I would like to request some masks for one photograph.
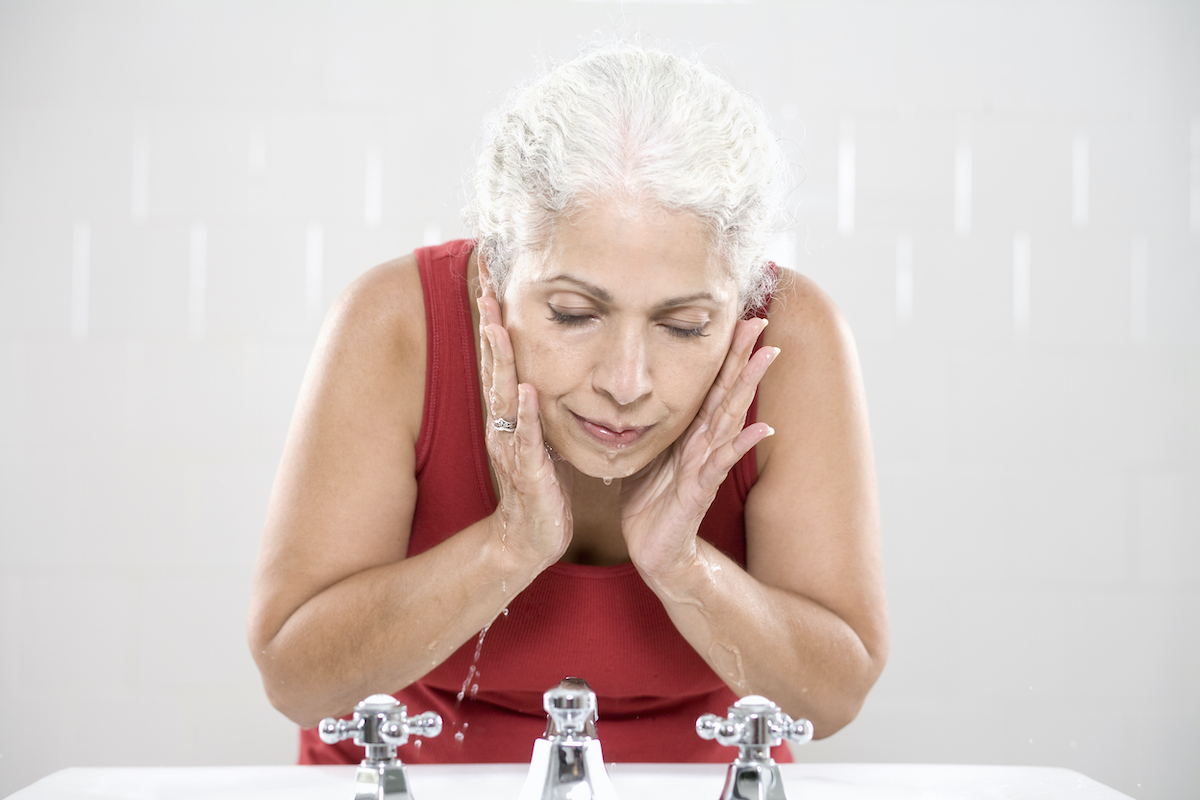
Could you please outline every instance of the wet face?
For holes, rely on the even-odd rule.
[[[536,387],[546,441],[579,471],[594,477],[622,478],[636,472],[671,445],[690,425],[718,373],[727,352],[738,315],[737,285],[726,266],[709,255],[708,238],[695,217],[604,202],[555,226],[552,245],[540,263],[513,265],[501,300],[505,325],[513,341],[518,378]]]

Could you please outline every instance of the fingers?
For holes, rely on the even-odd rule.
[[[499,309],[494,299],[489,296],[479,298],[481,341],[481,378],[486,401],[492,420],[502,419],[511,422],[516,419],[518,402],[515,360],[511,340],[506,329],[499,322]]]
[[[734,437],[712,450],[708,459],[701,467],[699,477],[700,485],[708,492],[715,492],[736,463],[762,441],[776,432],[767,423],[758,422],[744,428]]]
[[[517,428],[513,435],[516,442],[517,458],[517,468],[527,477],[536,477],[536,468],[546,456],[542,440],[535,390],[529,385],[518,385],[518,401],[516,409]],[[542,458],[534,458],[538,454]]]
[[[485,329],[489,323],[491,301],[486,297],[481,297],[476,300],[479,313],[480,363],[481,381],[483,390],[486,396],[490,393],[492,386],[493,359],[491,345]]]
[[[729,350],[711,390],[702,407],[701,414],[711,414],[724,399],[751,357],[755,343],[767,325],[766,318],[756,318],[749,320],[739,320],[736,326]]]
[[[759,383],[767,370],[781,352],[779,348],[767,346],[761,348],[751,356],[738,374],[732,386],[725,394],[709,421],[709,426],[717,442],[738,434],[744,423],[745,416],[754,397]]]

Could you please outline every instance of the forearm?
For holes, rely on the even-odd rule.
[[[396,692],[425,675],[491,622],[540,571],[542,565],[531,565],[500,540],[490,516],[416,556],[358,572],[324,589],[295,609],[275,632],[251,643],[269,697],[278,710],[304,727],[315,725],[322,717],[347,713],[363,698],[376,692]]]
[[[660,599],[679,632],[738,695],[760,694],[774,701],[790,715],[811,719],[817,738],[831,735],[854,718],[883,667],[884,654],[873,648],[849,623],[822,605],[799,595],[763,584],[707,542],[698,539],[696,556],[691,565],[667,574],[652,575],[642,572],[643,578]]]

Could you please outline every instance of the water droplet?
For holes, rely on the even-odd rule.
[[[461,731],[456,733],[455,733],[454,737],[455,741],[461,743],[464,739],[464,735]]]
[[[478,692],[479,687],[478,682],[472,685],[470,692],[470,697],[475,698]],[[464,729],[466,726],[464,723]]]
[[[422,740],[420,739],[416,739],[413,744],[415,748],[420,748],[422,744]]]
[[[508,607],[504,607],[501,612],[503,616],[508,616],[509,612],[509,611]]]
[[[489,623],[483,627],[480,633],[474,657],[474,661],[477,663],[480,657],[483,644],[487,633],[490,628],[491,623]],[[476,666],[471,666],[472,673],[476,670]]]
[[[613,479],[612,477],[606,477],[604,478],[603,479],[604,485],[609,486],[611,486]]]
[[[464,731],[469,728],[469,722],[464,722],[462,725],[462,730]]]

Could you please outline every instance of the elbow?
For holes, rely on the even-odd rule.
[[[312,693],[304,689],[300,682],[293,679],[285,664],[275,656],[273,646],[255,648],[254,657],[258,666],[266,698],[273,707],[290,720],[303,728],[315,727],[326,714],[312,704],[310,700]]]
[[[323,715],[316,712],[310,705],[304,702],[306,696],[310,695],[291,674],[288,659],[281,654],[280,633],[267,630],[262,620],[252,615],[247,628],[247,641],[253,659],[259,671],[265,695],[271,705],[286,717],[302,727],[312,727],[318,724]]]
[[[863,707],[869,693],[877,682],[886,664],[888,656],[888,641],[886,629],[869,644],[863,642],[860,651],[853,660],[854,668],[843,673],[842,679],[829,693],[830,703],[819,706],[811,703],[806,710],[813,727],[815,740],[828,738],[847,726],[856,719]]]

